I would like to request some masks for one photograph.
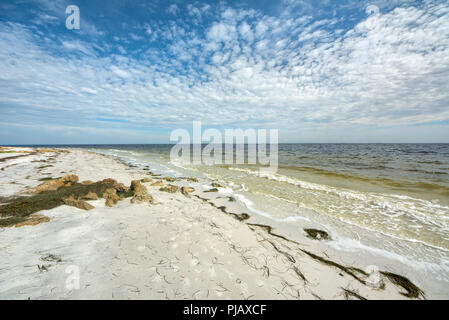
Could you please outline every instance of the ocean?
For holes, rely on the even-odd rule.
[[[170,161],[171,145],[78,145],[65,147],[82,148],[119,158],[131,165],[141,167],[149,166],[152,172],[175,177],[188,176],[197,177],[204,185],[216,180],[225,185],[252,213],[288,226],[301,232],[304,225],[313,226],[327,231],[333,240],[325,244],[331,251],[352,253],[354,258],[366,257],[366,264],[375,264],[382,260],[382,268],[386,265],[404,272],[421,283],[426,282],[437,290],[439,295],[448,297],[449,279],[449,144],[278,144],[279,159],[278,170],[274,173],[259,172],[258,165],[243,164],[239,165],[193,165],[188,162]]]

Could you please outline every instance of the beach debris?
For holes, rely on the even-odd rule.
[[[107,207],[111,207],[117,204],[120,199],[120,198],[117,194],[117,190],[114,188],[107,188],[103,194],[103,198],[105,199],[105,204]],[[118,187],[118,184],[117,185]]]
[[[186,179],[188,180],[186,181],[198,183],[200,181],[196,178],[190,177]]]
[[[399,275],[389,272],[381,271],[380,273],[386,277],[394,284],[397,286],[402,287],[407,292],[400,292],[400,294],[404,296],[409,298],[413,298],[417,299],[421,297],[421,298],[425,299],[425,295],[423,291],[418,287],[415,285],[408,279],[403,276]]]
[[[152,182],[152,179],[150,178],[144,178],[140,180],[143,184],[144,183]]]
[[[56,180],[54,178],[50,177],[46,177],[38,179],[38,181],[43,181]]]
[[[100,183],[104,184],[109,185],[113,188],[117,187],[118,186],[118,182],[114,179],[110,178],[107,178],[100,181]]]
[[[157,181],[153,183],[152,182],[151,186],[163,186],[163,182],[161,181]]]
[[[111,207],[117,204],[120,199],[120,197],[116,194],[111,194],[106,198],[105,203],[105,204],[107,207]]]
[[[49,180],[44,182],[37,187],[36,188],[34,192],[35,193],[40,193],[46,191],[55,191],[61,187],[65,185],[64,184],[61,180],[57,179],[55,180]]]
[[[224,213],[227,214],[240,221],[242,221],[246,220],[250,218],[250,215],[246,213],[243,213],[239,214],[227,211],[225,206],[218,206],[212,202],[205,198],[203,198],[198,195],[193,195],[197,198],[209,204],[215,208],[218,209]],[[247,224],[250,225],[252,224]]]
[[[246,220],[250,218],[250,217],[251,216],[246,213],[243,213],[239,214],[234,214],[234,216],[236,219],[241,221]]]
[[[152,172],[147,173],[149,174],[156,177],[160,177],[162,175],[160,174],[156,174]]]
[[[216,192],[220,191],[216,188],[211,188],[213,189],[206,190],[203,192]]]
[[[65,149],[59,149],[45,148],[41,148],[34,151],[37,152],[43,153],[52,152],[57,152],[66,153],[70,153],[70,151]]]
[[[53,262],[57,263],[62,262],[61,256],[60,258],[59,256],[52,254],[48,254],[44,256],[39,259],[46,262]]]
[[[144,195],[148,193],[147,189],[144,185],[143,186],[139,180],[134,180],[131,182],[131,186],[130,188],[134,196],[137,195]]]
[[[133,194],[133,198],[131,199],[131,203],[142,203],[147,202],[151,204],[155,203],[153,198],[148,192],[147,188],[143,185],[142,185],[140,181],[134,179],[131,183],[131,190]]]
[[[31,214],[29,218],[25,221],[17,224],[15,226],[16,228],[26,226],[33,226],[42,223],[49,222],[50,220],[50,218],[46,216],[39,214]]]
[[[181,193],[186,196],[188,196],[188,194],[195,191],[195,189],[191,187],[181,187]]]
[[[62,199],[65,205],[72,206],[81,209],[85,210],[89,210],[94,209],[94,206],[90,205],[90,204],[83,200],[76,200],[72,194],[70,197]]]
[[[37,149],[36,152],[46,153],[47,152],[58,152],[58,150],[56,149],[44,148],[40,148],[42,149]]]
[[[367,300],[367,299],[359,294],[353,290],[345,289],[346,288],[341,288],[343,291],[344,296],[346,300],[354,300],[352,299],[361,300]]]
[[[117,194],[117,190],[114,188],[107,188],[104,192],[102,196],[102,197],[106,199],[111,196]]]
[[[38,263],[37,268],[38,266],[38,271],[41,272],[47,272],[48,270],[47,266],[43,265],[39,265]]]
[[[88,192],[87,194],[82,197],[82,199],[87,200],[98,200],[99,198],[97,194],[93,192]]]
[[[115,187],[116,191],[117,191],[120,198],[124,198],[124,197],[132,195],[131,194],[131,188],[127,186],[126,186],[122,183],[118,183]]]
[[[76,184],[78,181],[78,176],[74,175],[66,175],[61,178],[49,180],[44,182],[37,187],[36,188],[34,192],[35,193],[40,193],[46,191],[55,191],[64,186],[71,186],[72,184]]]
[[[72,174],[68,174],[59,179],[60,181],[64,183],[65,186],[70,186],[78,182],[78,176]]]
[[[223,186],[221,184],[214,182],[210,185],[212,185],[212,187],[217,188],[223,188]]]
[[[35,154],[34,152],[30,153],[17,155],[9,157],[1,158],[0,157],[0,162],[4,162],[10,160],[18,158],[23,157],[29,156]],[[4,169],[3,167],[2,170]]]
[[[8,203],[0,206],[0,226],[3,227],[12,226],[21,223],[26,222],[30,215],[42,210],[49,210],[65,204],[63,200],[71,196],[75,199],[82,199],[83,196],[90,192],[96,193],[99,197],[105,193],[106,189],[111,188],[120,188],[119,183],[113,179],[107,179],[87,185],[84,185],[79,183],[75,183],[70,186],[64,186],[60,187],[56,190],[43,191],[29,196],[22,196],[11,199],[8,199]],[[130,191],[117,191],[115,194],[121,198],[131,197],[132,195]]]
[[[69,174],[67,175],[66,175],[59,179],[65,184],[68,183],[77,183],[79,179],[77,175]]]
[[[39,169],[44,169],[49,167],[53,167],[53,165],[43,165],[36,168]]]
[[[172,193],[176,193],[178,191],[179,187],[177,186],[172,185],[169,185],[167,186],[162,187],[158,190],[165,192]]]
[[[331,238],[327,232],[321,230],[315,229],[307,228],[303,230],[307,233],[307,235],[308,237],[313,239],[320,240],[331,240]]]
[[[154,201],[153,197],[149,194],[145,194],[141,195],[134,195],[132,199],[131,198],[131,203],[147,203],[154,204]]]

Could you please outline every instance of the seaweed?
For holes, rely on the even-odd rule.
[[[343,288],[342,288],[346,300],[349,300],[350,297],[353,297],[359,300],[368,300],[356,292],[355,291]]]
[[[400,294],[406,297],[411,298],[417,298],[421,297],[425,300],[425,295],[423,291],[415,285],[409,280],[403,276],[399,275],[389,272],[381,271],[381,274],[385,276],[394,284],[401,287],[407,291],[405,292],[400,292]]]
[[[331,240],[331,238],[327,232],[325,231],[320,230],[316,229],[307,228],[303,230],[307,233],[307,235],[308,237],[313,239],[320,240]]]
[[[23,196],[15,198],[8,202],[7,204],[0,206],[0,227],[10,226],[25,221],[28,216],[39,211],[52,209],[64,204],[63,199],[72,196],[76,198],[82,197],[90,192],[96,193],[101,198],[106,189],[115,187],[114,181],[109,181],[105,182],[99,181],[92,184],[86,185],[76,183],[70,186],[64,186],[54,191],[46,191],[30,196]],[[117,195],[122,198],[131,196],[131,192],[124,190],[122,191],[117,191]]]
[[[210,202],[209,202],[211,205],[220,210],[224,213],[232,216],[236,219],[240,221],[246,220],[250,218],[250,217],[248,214],[244,213],[238,214],[230,212],[227,211],[225,206],[222,206],[218,207],[214,204]]]
[[[14,159],[22,157],[24,157],[29,156],[37,153],[33,152],[31,153],[21,155],[13,156],[10,157],[0,158],[0,162],[4,162],[5,161]]]
[[[224,213],[230,215],[236,219],[240,221],[242,221],[246,220],[250,218],[250,215],[246,213],[237,214],[235,213],[229,212],[227,211],[225,206],[221,206],[219,207],[217,206],[213,203],[208,200],[208,199],[200,197],[199,195],[193,195],[197,198],[203,201],[204,202],[208,203],[215,208],[218,209]]]
[[[36,168],[38,169],[42,169],[50,167],[53,167],[53,165],[43,165]]]
[[[299,243],[293,240],[287,238],[281,235],[274,233],[273,234],[273,229],[271,226],[267,225],[259,224],[247,223],[248,227],[249,225],[252,230],[254,229],[250,226],[258,227],[263,229],[269,234],[273,236],[298,245],[299,245]]]
[[[300,250],[314,259],[326,265],[334,267],[339,269],[349,275],[363,284],[366,284],[365,280],[364,280],[355,273],[359,273],[365,276],[369,275],[364,271],[358,268],[352,267],[347,267],[330,260],[324,258],[320,256],[314,254],[308,251],[303,249],[298,249]]]
[[[42,181],[55,180],[61,178],[59,177],[60,178],[45,177],[43,178],[38,179],[38,181]]]
[[[398,275],[390,272],[381,271],[380,273],[389,279],[394,285],[401,287],[407,291],[405,292],[399,292],[404,296],[410,298],[419,298],[421,297],[425,299],[425,293],[408,279],[403,276]],[[335,262],[312,253],[304,249],[297,248],[302,252],[308,255],[312,258],[326,265],[339,269],[345,273],[351,276],[362,284],[366,284],[366,281],[357,275],[361,274],[364,276],[368,276],[368,273],[361,269],[354,267],[349,267],[339,264]],[[247,223],[248,226],[254,226],[259,227],[263,229],[269,234],[295,244],[299,245],[299,243],[293,240],[284,237],[273,232],[273,228],[271,226],[259,224],[253,224]],[[379,289],[383,289],[386,287],[384,285]]]
[[[58,263],[63,261],[62,260],[59,256],[51,254],[48,254],[40,258],[42,261],[49,262],[54,262]]]

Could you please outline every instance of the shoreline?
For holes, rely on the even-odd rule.
[[[104,199],[87,201],[94,209],[87,211],[65,205],[37,213],[50,217],[50,221],[36,225],[17,228],[0,228],[1,258],[6,264],[0,277],[1,298],[10,299],[69,299],[88,298],[113,299],[118,298],[173,299],[248,299],[403,299],[408,292],[400,284],[405,280],[384,271],[368,274],[363,270],[343,265],[319,250],[319,246],[306,245],[291,239],[253,215],[247,220],[248,212],[220,192],[208,192],[200,184],[182,179],[168,181],[147,171],[131,167],[114,158],[86,151],[71,149],[69,153],[47,152],[30,155],[21,165],[30,167],[30,177],[33,171],[35,180],[17,178],[22,187],[15,188],[11,194],[2,189],[1,196],[15,196],[24,191],[28,193],[43,181],[38,180],[68,174],[78,175],[80,181],[87,180],[96,181],[111,178],[128,186],[132,180],[153,179],[144,184],[154,199],[155,204],[132,204],[127,197],[112,207],[104,207]],[[78,291],[65,289],[66,267],[72,265],[78,266],[82,285]],[[161,191],[159,186],[150,185],[159,180],[164,185],[195,188],[188,197],[179,192],[169,193]],[[24,268],[26,266],[46,265],[42,259],[43,253],[60,257],[61,262],[50,261],[46,272],[37,267]],[[376,289],[368,285],[373,277],[380,277],[383,289]],[[38,166],[36,161],[50,161],[49,167]],[[41,284],[54,285],[52,291]],[[143,286],[140,277],[148,280]]]

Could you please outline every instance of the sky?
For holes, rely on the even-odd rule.
[[[207,1],[128,1],[17,0],[0,2],[0,144],[168,143],[173,129],[192,129],[192,121],[201,121],[204,128],[279,129],[279,142],[449,142],[449,3],[445,1],[374,0],[370,1],[301,0]],[[76,4],[80,13],[80,29],[68,29],[66,8]]]

